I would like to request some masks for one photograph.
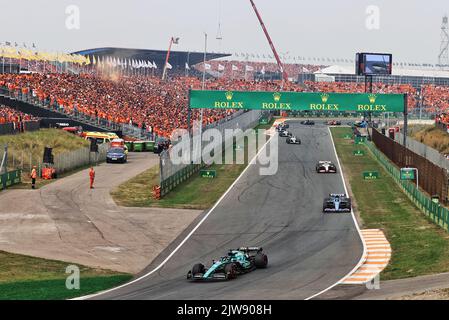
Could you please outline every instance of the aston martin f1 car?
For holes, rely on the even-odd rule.
[[[239,247],[241,248],[229,250],[226,256],[221,257],[218,261],[213,260],[212,265],[207,269],[202,263],[195,264],[187,274],[187,279],[192,280],[228,280],[236,278],[237,275],[247,273],[258,268],[266,268],[268,263],[267,255],[263,253],[263,249],[260,247]]]
[[[289,144],[301,144],[301,140],[295,136],[290,136],[292,137],[288,137],[286,140],[286,143]]]
[[[329,197],[324,199],[323,206],[323,211],[324,213],[331,212],[351,212],[351,201],[349,197],[345,194],[330,194]]]
[[[286,130],[283,130],[279,132],[279,136],[282,137],[292,137],[293,135],[292,133]]]
[[[330,161],[319,161],[316,166],[316,172],[319,173],[337,173],[337,167]]]

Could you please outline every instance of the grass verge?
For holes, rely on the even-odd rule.
[[[68,290],[65,285],[66,279],[70,274],[65,273],[67,266],[74,263],[44,259],[0,251],[0,300],[42,300],[49,299],[53,300],[62,299],[67,299],[100,291],[116,286],[129,280],[132,276],[129,274],[120,273],[108,270],[92,268],[84,266],[78,265],[80,272],[80,290]]]
[[[352,134],[351,128],[331,128],[338,155],[346,177],[350,184],[357,207],[363,222],[363,228],[378,228],[384,231],[391,245],[393,253],[390,263],[381,275],[381,280],[389,280],[443,272],[449,271],[449,235],[443,230],[428,220],[424,215],[406,196],[392,178],[383,168],[365,146],[354,146],[353,141],[342,138],[346,134]],[[380,175],[380,180],[367,181],[363,180],[362,172],[369,170],[378,171]],[[365,152],[365,156],[353,156],[353,150],[362,148]]]
[[[114,189],[111,193],[114,200],[118,205],[132,207],[164,207],[192,209],[206,209],[212,206],[237,178],[245,168],[247,164],[247,160],[245,156],[245,164],[215,164],[209,167],[208,170],[216,170],[217,175],[214,179],[200,177],[198,173],[193,177],[181,184],[160,200],[156,200],[152,198],[152,186],[159,184],[159,167],[156,166],[142,173]],[[270,123],[263,125],[259,125],[254,129],[267,129],[271,127],[274,121],[274,118]]]

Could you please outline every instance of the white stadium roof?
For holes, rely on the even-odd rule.
[[[430,77],[449,78],[449,71],[435,70],[430,69],[426,68],[416,69],[411,69],[401,68],[393,65],[393,75],[400,76],[405,76],[426,77]],[[315,74],[339,74],[343,75],[346,74],[355,75],[355,66],[349,66],[333,65],[328,67],[327,67],[315,72]]]

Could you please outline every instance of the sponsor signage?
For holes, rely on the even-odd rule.
[[[415,178],[415,169],[413,168],[401,168],[400,171],[400,179],[403,180],[414,180]]]
[[[271,110],[332,111],[336,112],[341,111],[372,112],[404,112],[404,94],[383,94],[361,93],[330,93],[308,92],[271,92],[225,91],[200,90],[190,90],[190,108],[229,109],[250,109]]]
[[[268,124],[268,119],[264,117],[259,120],[259,124]]]
[[[363,150],[354,150],[353,153],[354,156],[364,156],[364,154],[365,154]]]
[[[216,170],[200,170],[200,176],[204,178],[215,178],[216,176]]]
[[[363,175],[364,180],[375,180],[379,179],[379,172],[375,171],[365,171],[364,170]]]
[[[356,136],[354,142],[354,144],[364,144],[362,143],[366,142],[366,137],[358,136]]]
[[[4,189],[14,184],[17,184],[21,182],[21,170],[16,170],[1,174],[0,175],[0,190]]]
[[[353,137],[349,134],[347,134],[343,136],[343,139],[347,140],[351,140],[352,138]]]

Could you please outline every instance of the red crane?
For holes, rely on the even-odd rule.
[[[254,0],[250,0],[252,6],[255,12],[261,26],[263,30],[271,48],[276,60],[284,81],[288,81],[288,76],[279,57],[272,41],[265,26],[261,17],[253,1]]]

